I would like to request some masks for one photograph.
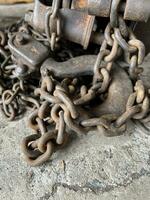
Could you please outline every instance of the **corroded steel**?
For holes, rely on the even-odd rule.
[[[60,16],[63,22],[62,27],[63,27],[62,34],[66,39],[77,43],[82,45],[85,49],[88,47],[91,36],[93,29],[95,18],[94,16],[91,16],[83,12],[82,12],[75,10],[66,9],[62,9],[60,12]]]
[[[13,120],[19,117],[28,109],[30,109],[30,115],[28,119],[28,125],[34,132],[34,134],[26,137],[22,142],[21,146],[25,159],[30,166],[37,166],[49,160],[52,156],[54,152],[64,147],[69,141],[70,133],[75,134],[84,134],[93,128],[104,129],[107,136],[113,136],[118,135],[125,131],[129,120],[137,121],[146,125],[150,120],[150,90],[148,70],[146,68],[146,76],[143,72],[145,65],[142,65],[145,55],[145,45],[135,36],[130,23],[126,23],[125,19],[147,21],[149,14],[148,6],[149,2],[144,1],[133,1],[129,0],[125,1],[117,0],[75,0],[71,1],[61,0],[46,1],[40,0],[36,0],[34,10],[27,13],[24,20],[20,20],[18,23],[14,24],[5,31],[0,31],[0,105],[3,112],[9,120]],[[109,20],[104,19],[100,17],[109,17]]]
[[[137,1],[131,0],[127,0],[126,3],[124,17],[124,19],[129,20],[138,21],[142,21],[147,22],[150,15],[150,4],[149,0],[143,0]]]

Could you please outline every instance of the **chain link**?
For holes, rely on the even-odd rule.
[[[61,0],[56,0],[54,1],[53,1],[52,5],[52,9],[53,10],[49,9],[46,15],[45,25],[45,29],[47,37],[49,41],[51,48],[51,49],[53,52],[56,46],[56,41],[57,43],[60,37],[61,27],[60,22],[60,18],[58,14],[58,10],[60,7]]]

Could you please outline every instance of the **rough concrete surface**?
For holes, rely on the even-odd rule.
[[[100,200],[137,200],[150,199],[150,192],[149,188],[150,182],[150,136],[145,131],[145,133],[138,128],[132,126],[124,135],[116,137],[107,137],[100,131],[94,131],[89,133],[85,136],[72,136],[69,146],[55,153],[50,161],[42,166],[33,168],[28,166],[23,160],[23,156],[20,150],[20,143],[23,137],[32,134],[30,130],[26,128],[25,118],[15,122],[8,123],[3,116],[0,116],[0,188],[0,199],[5,200],[70,200],[75,199]]]

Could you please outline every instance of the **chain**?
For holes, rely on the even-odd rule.
[[[126,106],[126,111],[115,121],[115,125],[117,128],[122,126],[123,125],[130,119],[139,119],[139,120],[143,118],[147,115],[149,108],[149,99],[146,93],[146,89],[145,89],[143,84],[142,81],[138,80],[138,76],[143,70],[140,68],[138,68],[138,65],[141,65],[144,59],[145,55],[145,47],[143,43],[140,40],[136,39],[136,38],[131,29],[127,28],[124,21],[125,28],[128,32],[128,34],[124,35],[123,34],[120,28],[121,27],[119,18],[123,23],[123,19],[117,14],[117,9],[119,5],[120,1],[115,1],[113,0],[112,5],[110,23],[114,30],[114,35],[119,45],[123,50],[125,55],[125,60],[129,65],[129,74],[131,78],[135,81],[134,93],[130,95]]]
[[[129,64],[129,74],[131,78],[135,83],[135,88],[134,86],[135,92],[130,95],[126,107],[126,111],[120,116],[114,116],[110,115],[104,116],[97,118],[90,119],[82,122],[82,125],[86,127],[89,126],[91,127],[96,126],[101,126],[107,130],[107,132],[110,131],[112,135],[116,132],[118,134],[126,130],[126,122],[130,119],[136,119],[140,120],[144,118],[149,111],[149,99],[147,95],[143,84],[140,80],[136,82],[140,73],[142,73],[143,69],[138,67],[138,65],[141,65],[144,59],[145,55],[145,46],[141,41],[137,40],[131,29],[127,27],[125,22],[121,16],[119,16],[117,12],[120,0],[113,0],[111,9],[110,18],[110,22],[107,26],[104,33],[104,41],[101,46],[100,52],[98,55],[96,63],[94,69],[93,88],[100,79],[104,81],[102,73],[100,75],[99,67],[102,61],[104,61],[106,66],[105,70],[109,67],[108,73],[110,72],[112,65],[115,60],[120,54],[122,49],[124,52],[125,57],[125,61]],[[105,92],[109,86],[110,78],[109,73],[104,76],[108,78],[104,85],[104,89],[100,90],[101,92]],[[110,51],[106,49],[107,45],[112,47],[112,50]],[[93,94],[91,99],[95,98],[96,94]],[[140,95],[144,93],[143,97]],[[102,85],[101,86],[103,89]]]
[[[49,159],[55,149],[62,148],[67,142],[68,138],[68,134],[66,130],[68,128],[73,130],[81,134],[81,127],[72,120],[76,120],[78,115],[75,108],[70,99],[61,85],[57,85],[56,81],[48,76],[44,76],[41,83],[41,88],[36,89],[35,92],[36,95],[40,95],[40,97],[43,101],[38,109],[33,112],[29,118],[29,127],[36,131],[35,137],[33,135],[24,139],[22,145],[23,152],[26,156],[26,160],[30,165],[35,166],[40,164]],[[29,153],[30,146],[34,145],[33,151],[37,151],[39,152],[34,158],[32,152]],[[54,98],[51,97],[54,95]]]
[[[61,31],[60,24],[60,17],[58,15],[58,10],[60,7],[61,0],[57,0],[53,1],[52,5],[52,9],[53,10],[49,9],[46,15],[45,25],[45,29],[47,37],[51,47],[51,49],[53,52],[56,46],[56,42],[59,40],[60,36],[60,29]]]
[[[56,76],[49,70],[42,72],[43,60],[35,67],[40,69],[30,76],[22,77],[17,77],[15,71],[18,66],[23,69],[23,67],[29,68],[32,66],[24,66],[16,57],[8,47],[9,40],[17,33],[25,33],[39,42],[37,46],[43,45],[51,50],[49,54],[51,58],[56,58],[60,61],[65,61],[72,58],[76,54],[71,51],[70,44],[65,42],[61,37],[61,20],[59,14],[59,10],[61,6],[65,9],[71,9],[71,1],[66,1],[56,0],[52,2],[52,8],[47,9],[45,15],[45,33],[39,33],[22,20],[12,26],[5,32],[0,31],[0,56],[1,60],[0,71],[0,105],[5,115],[9,120],[13,120],[21,115],[28,108],[32,110],[28,120],[28,125],[35,133],[23,139],[21,146],[27,163],[32,166],[37,166],[48,160],[54,152],[63,147],[68,143],[70,132],[81,134],[85,134],[94,127],[103,128],[107,136],[112,136],[120,134],[125,131],[129,120],[137,120],[145,124],[150,121],[150,90],[144,86],[143,82],[139,78],[143,70],[140,66],[145,58],[145,47],[143,43],[137,39],[133,32],[127,25],[123,17],[118,11],[121,0],[112,0],[110,15],[110,20],[103,31],[104,39],[100,48],[98,46],[98,54],[95,62],[92,67],[92,74],[87,73],[85,76],[68,76],[64,78]],[[134,91],[130,94],[125,107],[125,111],[121,114],[101,114],[100,116],[92,114],[93,104],[97,105],[106,101],[108,90],[112,83],[114,78],[112,71],[115,62],[123,57],[128,66],[128,74],[134,86]],[[78,46],[76,50],[80,49],[77,55],[80,56],[83,54],[89,54],[88,50],[83,52]],[[56,48],[60,39],[61,48]],[[92,52],[95,55],[95,46]],[[75,60],[70,64],[74,65]],[[40,52],[35,51],[40,56]],[[53,59],[50,63],[53,64]],[[76,48],[74,44],[71,45]],[[20,47],[23,49],[23,45]]]
[[[124,50],[125,58],[126,62],[130,64],[129,71],[130,77],[134,80],[136,80],[138,76],[142,71],[142,69],[137,67],[142,63],[145,56],[145,47],[143,43],[141,41],[137,40],[132,31],[125,26],[124,31],[125,30],[128,30],[128,34],[126,31],[125,38],[123,38],[123,34],[121,28],[116,27],[118,26],[121,27],[120,21],[125,25],[125,23],[121,17],[117,18],[117,14],[114,14],[114,9],[112,13],[112,16],[110,25],[109,23],[106,29],[105,37],[109,43],[110,44],[112,44],[112,40],[110,36],[111,26],[111,23],[114,29],[114,35],[117,41],[119,46]],[[127,103],[126,110],[126,112],[121,116],[117,119],[115,123],[116,127],[120,127],[128,121],[128,119],[134,118],[135,119],[140,119],[144,117],[147,113],[149,109],[149,100],[147,96],[144,99],[144,96],[141,102],[139,102],[138,99],[136,103],[141,104],[139,105],[133,106],[136,96],[137,96],[137,99],[140,98],[139,93],[137,94],[137,89],[138,91],[139,87],[141,88],[140,92],[143,91],[144,93],[145,89],[141,81],[137,81],[136,84],[135,89],[135,93],[131,94]],[[128,35],[130,41],[126,42],[126,40],[125,40]],[[115,6],[119,6],[118,5],[119,1],[116,1],[116,2]],[[115,9],[116,10],[117,7],[115,7]]]

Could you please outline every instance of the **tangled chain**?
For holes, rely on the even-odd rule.
[[[130,28],[126,24],[122,16],[118,14],[117,9],[120,1],[113,1],[110,16],[110,20],[104,32],[104,40],[100,48],[93,70],[93,79],[85,83],[81,77],[67,78],[61,79],[54,77],[52,73],[48,71],[43,75],[40,74],[31,79],[19,79],[15,75],[14,71],[16,67],[15,59],[11,54],[8,48],[7,43],[8,38],[14,33],[19,31],[28,33],[37,40],[44,43],[48,43],[52,51],[54,51],[61,36],[60,25],[60,20],[58,11],[60,6],[60,0],[53,1],[52,10],[47,11],[45,23],[46,31],[46,36],[37,33],[34,29],[23,22],[20,22],[4,33],[0,30],[0,53],[1,59],[0,78],[0,91],[1,99],[0,104],[4,113],[9,120],[13,120],[22,114],[26,108],[32,108],[32,113],[29,118],[28,123],[30,128],[36,133],[23,139],[21,146],[27,163],[33,166],[39,165],[48,160],[55,151],[65,146],[68,142],[70,130],[79,134],[83,134],[94,127],[102,127],[113,135],[114,133],[118,134],[126,130],[126,124],[129,119],[139,120],[143,123],[150,122],[150,93],[139,78],[139,74],[144,70],[138,67],[142,63],[145,56],[145,47],[143,43],[137,39]],[[130,95],[126,105],[126,111],[120,116],[110,114],[99,116],[90,116],[91,102],[98,98],[103,102],[108,89],[111,83],[111,73],[113,64],[122,54],[129,65],[128,73],[134,85],[134,92]],[[72,53],[65,51],[71,58]]]

